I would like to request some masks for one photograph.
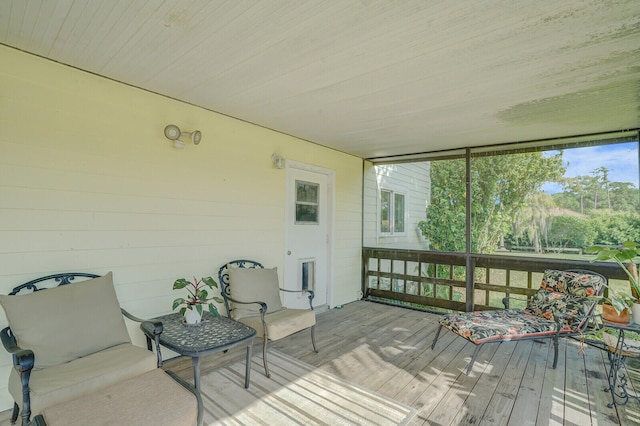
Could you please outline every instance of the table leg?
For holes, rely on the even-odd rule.
[[[250,341],[246,349],[246,356],[245,377],[245,388],[249,389],[250,378],[251,364],[251,360],[253,343],[254,342]]]
[[[609,382],[609,388],[604,390],[611,393],[612,398],[612,402],[607,405],[610,409],[616,406],[623,406],[631,399],[639,400],[640,396],[636,393],[629,394],[627,390],[628,382],[629,378],[625,372],[625,365],[627,357],[624,352],[624,330],[620,330],[620,332],[616,346],[612,351],[610,348],[608,355],[610,361]]]
[[[192,362],[194,373],[194,386],[199,393],[200,389],[200,357],[196,356],[195,356],[193,357],[192,358]]]

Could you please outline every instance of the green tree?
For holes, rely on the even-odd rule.
[[[548,156],[541,152],[525,153],[481,157],[472,159],[471,165],[472,175],[472,222],[473,250],[479,253],[490,253],[497,248],[500,235],[506,234],[512,226],[516,214],[530,202],[530,197],[539,192],[544,183],[559,181],[565,172],[562,162],[562,153]]]
[[[541,152],[497,155],[473,158],[471,164],[472,206],[471,210],[472,252],[487,253],[497,249],[500,235],[506,235],[512,226],[517,213],[529,202],[529,198],[541,190],[542,185],[547,182],[558,181],[564,173],[561,153],[549,157]],[[419,225],[424,235],[430,242],[432,249],[446,251],[465,251],[465,159],[433,161],[431,165],[431,202],[427,210],[427,220]]]
[[[610,209],[614,211],[631,211],[640,212],[640,193],[633,183],[627,182],[613,182],[608,180],[609,169],[602,167],[595,170],[592,176],[580,176],[562,179],[563,191],[552,195],[558,206],[585,214],[592,210]]]
[[[432,162],[430,171],[431,177],[431,202],[427,209],[427,220],[419,222],[418,226],[425,237],[429,240],[430,248],[439,251],[465,252],[465,225],[466,219],[465,210],[465,195],[466,191],[465,184],[466,176],[464,159],[454,159],[452,160],[440,160]]]
[[[561,247],[586,248],[594,244],[596,233],[590,220],[586,218],[566,215],[561,215],[552,218],[550,228],[547,233],[546,243],[548,247]]]
[[[627,211],[640,213],[640,194],[638,189],[631,182],[610,182],[610,193],[612,208],[616,211]]]
[[[600,245],[607,245],[614,246],[625,241],[640,241],[640,214],[633,212],[616,212],[608,210],[600,210],[591,212],[589,221],[596,234],[594,238],[594,243]]]
[[[605,201],[606,199],[606,208],[611,209],[611,202],[609,188],[610,182],[608,176],[610,170],[603,166],[594,170],[592,173],[594,176],[594,198],[595,196],[594,205],[594,209],[598,209],[598,193],[604,191]]]
[[[548,231],[551,224],[550,211],[556,206],[551,196],[543,192],[538,192],[527,196],[527,205],[523,206],[514,216],[513,227],[513,235],[516,239],[520,239],[524,236],[529,243],[524,245],[532,245],[536,253],[542,253],[542,241],[546,240]]]
[[[584,215],[585,209],[585,198],[591,178],[582,176],[576,176],[578,177],[562,178],[563,192],[552,195],[557,205],[571,210],[578,211]]]

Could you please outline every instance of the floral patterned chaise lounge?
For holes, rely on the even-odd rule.
[[[479,350],[484,343],[531,339],[553,338],[554,354],[553,369],[557,367],[558,353],[558,338],[583,333],[598,301],[588,297],[601,295],[607,282],[602,275],[589,271],[571,271],[545,270],[540,288],[530,300],[525,309],[521,310],[509,309],[446,314],[441,319],[431,348],[434,349],[442,328],[446,328],[477,345],[467,369],[467,374],[470,373]],[[503,302],[508,308],[508,297]]]

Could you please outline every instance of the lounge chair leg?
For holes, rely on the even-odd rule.
[[[476,347],[472,356],[472,358],[469,364],[468,365],[466,373],[468,375],[471,373],[473,365],[474,364],[481,346],[483,345],[476,345]]]
[[[266,336],[264,337],[263,350],[263,362],[265,370],[265,374],[267,378],[270,378],[270,373],[268,368],[267,359],[267,348],[268,340]]]
[[[431,347],[432,351],[434,349],[440,333],[442,329],[442,326],[439,326],[437,330],[433,341]]]
[[[559,350],[558,346],[559,346],[558,336],[556,335],[553,340],[554,346],[554,354],[553,369],[556,369],[558,360],[558,354]]]
[[[318,353],[318,351],[316,347],[315,336],[315,326],[314,324],[311,328],[311,337],[313,349],[315,353]]]
[[[14,404],[11,419],[11,424],[15,424],[16,421],[18,417],[19,411],[19,407],[16,401]]]

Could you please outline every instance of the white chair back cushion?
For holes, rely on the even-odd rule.
[[[20,347],[33,350],[35,356],[35,367],[44,367],[58,365],[122,343],[130,343],[130,338],[120,308],[113,284],[112,273],[110,272],[104,276],[85,281],[60,286],[23,295],[0,295],[0,303],[5,311],[9,325]]]

